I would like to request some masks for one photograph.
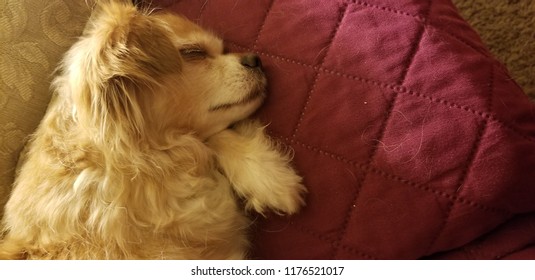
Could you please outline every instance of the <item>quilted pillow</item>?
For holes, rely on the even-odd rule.
[[[424,1],[420,0],[315,1],[305,0],[221,1],[159,1],[168,9],[182,14],[221,35],[231,51],[255,52],[261,55],[270,84],[268,100],[257,115],[269,125],[271,135],[295,150],[294,161],[308,188],[307,206],[300,214],[290,217],[258,217],[256,224],[253,257],[261,259],[405,259],[428,258],[535,258],[535,109],[501,64],[492,57],[475,33],[459,15],[449,0]]]
[[[257,219],[253,257],[261,259],[401,259],[434,258],[535,258],[535,109],[501,64],[491,56],[476,34],[459,15],[449,0],[422,1],[417,0],[320,1],[300,0],[244,1],[223,0],[219,1],[162,1],[168,9],[178,12],[223,36],[230,50],[260,54],[270,83],[269,96],[258,116],[269,125],[271,135],[295,150],[295,167],[303,176],[309,191],[307,207],[299,214],[292,217],[271,216]]]

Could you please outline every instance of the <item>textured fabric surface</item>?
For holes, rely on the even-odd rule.
[[[276,0],[250,1],[223,0],[217,1],[183,0],[165,2],[167,8],[180,13],[223,36],[230,50],[260,53],[270,82],[269,97],[258,116],[269,125],[270,134],[295,150],[295,164],[310,191],[305,210],[293,217],[257,217],[253,257],[264,259],[377,259],[452,258],[535,258],[535,178],[532,171],[535,164],[535,109],[523,92],[508,75],[506,69],[492,57],[477,35],[458,14],[449,0],[290,1]]]
[[[480,34],[483,40],[487,45],[492,53],[506,65],[510,71],[512,76],[523,88],[530,97],[535,101],[535,1],[529,0],[453,0],[460,12],[468,21]]]
[[[10,190],[19,153],[24,145],[24,140],[37,126],[45,111],[50,97],[49,90],[51,75],[61,56],[74,41],[81,32],[89,14],[89,9],[85,1],[56,0],[48,1],[26,0],[7,0],[0,2],[0,172],[0,217],[3,212],[3,206]]]

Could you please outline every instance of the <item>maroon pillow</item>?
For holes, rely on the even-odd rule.
[[[243,1],[228,0],[211,1],[163,1],[168,9],[181,13],[222,36],[232,51],[255,52],[261,55],[270,84],[269,96],[258,116],[269,125],[270,134],[295,150],[295,164],[310,191],[305,210],[292,217],[259,217],[256,224],[253,257],[263,259],[362,259],[469,258],[535,258],[535,108],[508,74],[506,69],[491,56],[476,34],[459,15],[449,0],[424,1],[420,0],[318,1],[303,0]]]

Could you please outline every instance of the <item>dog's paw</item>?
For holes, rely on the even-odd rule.
[[[246,198],[246,208],[264,215],[268,211],[272,211],[280,215],[291,215],[297,213],[305,204],[305,196],[308,190],[301,183],[301,178],[294,174],[291,175],[295,176],[292,180],[295,180],[293,184],[272,185],[272,187],[266,189],[267,193],[256,192]]]
[[[269,137],[264,131],[265,127],[255,120],[245,120],[235,124],[231,129],[211,137],[210,144],[217,152],[219,162],[237,194],[245,200],[246,209],[264,214],[268,211],[272,211],[281,215],[286,214],[294,214],[305,204],[304,197],[307,191],[302,183],[302,179],[291,166],[291,151]]]

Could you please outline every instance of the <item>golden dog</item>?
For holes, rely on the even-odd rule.
[[[13,191],[5,209],[0,248],[0,257],[32,259],[239,259],[247,257],[249,221],[240,201],[249,209],[262,213],[270,210],[283,214],[294,214],[303,204],[304,188],[299,177],[291,167],[289,155],[279,152],[277,146],[266,136],[259,122],[244,120],[261,105],[265,95],[265,80],[258,55],[224,53],[222,40],[185,19],[173,14],[142,11],[126,1],[102,1],[95,9],[80,39],[66,54],[53,83],[54,96],[45,116],[30,142],[28,152],[17,177]]]

